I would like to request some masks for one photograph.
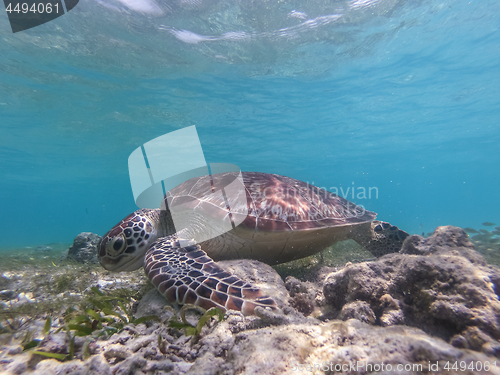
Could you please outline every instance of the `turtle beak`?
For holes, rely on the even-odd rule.
[[[109,271],[115,272],[128,271],[133,271],[143,267],[144,261],[144,257],[130,256],[123,256],[119,258],[115,259],[106,256],[99,259],[100,263],[102,267]]]

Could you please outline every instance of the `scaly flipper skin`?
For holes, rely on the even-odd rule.
[[[225,311],[229,309],[241,311],[246,315],[252,315],[257,306],[277,308],[275,301],[264,295],[260,289],[256,288],[225,271],[219,266],[197,245],[182,247],[176,236],[169,236],[156,241],[146,253],[145,262],[145,270],[148,277],[161,294],[171,303],[175,305],[192,304],[207,309],[214,307],[218,307]]]

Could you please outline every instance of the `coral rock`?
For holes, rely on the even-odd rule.
[[[369,304],[363,301],[352,302],[344,305],[341,311],[341,319],[343,320],[356,319],[366,323],[374,324],[376,318],[374,313]]]
[[[75,237],[73,244],[68,250],[67,257],[81,263],[98,263],[97,256],[97,246],[99,243],[101,238],[99,235],[89,232],[83,232]]]
[[[342,270],[330,274],[324,285],[324,294],[327,302],[338,311],[342,311],[354,301],[363,301],[371,307],[381,325],[385,326],[403,323],[419,327],[425,331],[449,340],[455,335],[474,327],[496,339],[500,339],[500,303],[496,293],[500,272],[497,268],[487,265],[481,255],[476,252],[466,233],[461,228],[450,227],[438,227],[431,238],[412,236],[407,238],[400,253],[386,255],[375,261],[349,265]],[[478,344],[470,344],[471,339],[467,338],[467,346],[478,351],[483,346]],[[456,335],[454,341],[458,346],[460,341]]]

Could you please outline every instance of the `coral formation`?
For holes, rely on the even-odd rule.
[[[307,282],[288,275],[285,281],[270,267],[256,261],[225,261],[224,267],[272,294],[281,309],[277,312],[258,307],[255,316],[244,316],[238,312],[228,311],[222,322],[207,314],[197,326],[201,316],[190,310],[175,324],[170,323],[176,313],[156,290],[150,287],[142,272],[113,274],[94,266],[48,262],[46,268],[25,266],[17,272],[4,272],[0,279],[0,291],[3,332],[0,336],[0,372],[7,374],[83,373],[88,374],[231,374],[284,373],[312,374],[335,373],[352,374],[367,373],[500,374],[495,362],[500,355],[500,304],[497,292],[500,286],[500,271],[485,262],[463,230],[453,227],[440,227],[428,238],[413,236],[407,238],[400,253],[386,255],[378,259],[335,268],[317,265],[309,268]],[[91,295],[96,286],[107,292],[102,301],[137,300],[128,307],[97,309]],[[75,319],[83,320],[69,331],[56,331]],[[115,333],[99,336],[101,322],[104,327],[118,328]],[[79,336],[77,330],[86,331],[81,324],[90,326],[89,335]],[[55,355],[52,359],[36,353],[40,351]],[[45,308],[42,301],[51,301],[52,309]],[[196,334],[189,334],[189,327],[196,327]],[[160,321],[142,319],[152,315]],[[36,347],[29,348],[29,340],[35,341]]]
[[[363,302],[364,317],[370,315],[369,308],[373,312],[377,323],[385,326],[402,323],[420,328],[429,333],[455,343],[452,337],[460,335],[465,338],[470,337],[469,331],[473,326],[480,330],[488,343],[483,349],[494,356],[500,347],[497,341],[500,337],[500,303],[496,293],[499,289],[500,271],[495,267],[487,265],[481,255],[476,252],[466,233],[462,229],[454,227],[439,227],[430,238],[411,236],[406,240],[400,253],[387,255],[375,261],[349,265],[340,271],[331,273],[327,278],[324,285],[324,291],[326,302],[338,310],[343,311],[348,304]],[[477,349],[477,343],[464,346]]]
[[[68,250],[67,257],[68,259],[72,259],[80,263],[91,263],[96,264],[98,263],[97,256],[97,246],[102,238],[98,235],[90,232],[83,232],[76,236],[72,245]]]

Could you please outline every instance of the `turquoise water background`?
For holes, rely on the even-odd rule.
[[[242,1],[176,1],[128,7],[121,2],[82,0],[73,11],[43,26],[12,34],[5,12],[0,17],[0,205],[3,219],[1,247],[34,246],[55,242],[70,242],[82,230],[102,234],[136,207],[129,182],[127,158],[134,149],[153,138],[184,127],[196,125],[207,162],[235,163],[243,170],[282,174],[345,194],[347,188],[376,188],[378,196],[347,198],[378,213],[378,217],[413,233],[429,232],[441,224],[480,228],[486,220],[500,225],[500,2],[496,1],[306,1],[290,2]]]

